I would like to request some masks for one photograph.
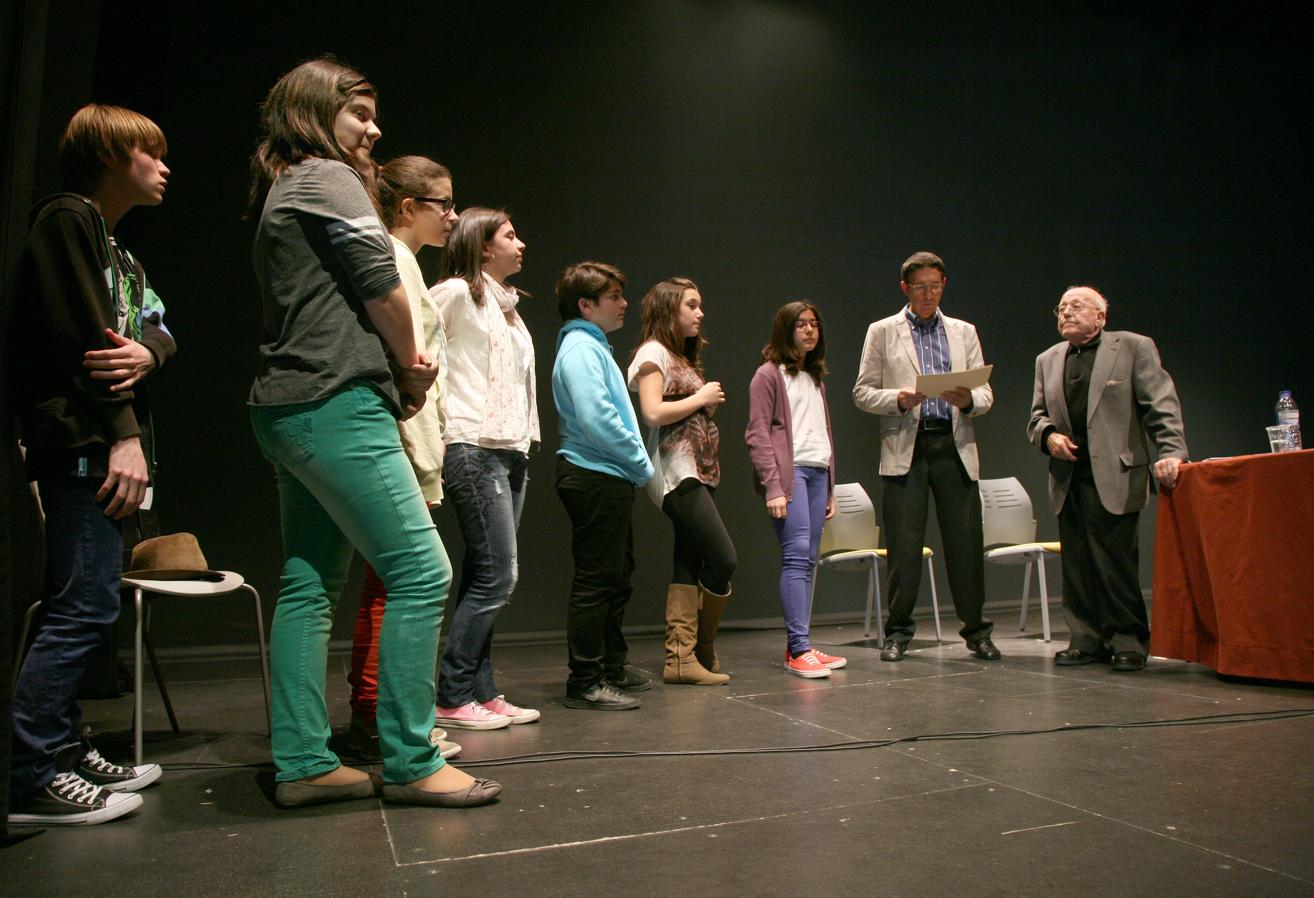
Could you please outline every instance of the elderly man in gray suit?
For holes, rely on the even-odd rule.
[[[884,661],[901,661],[916,629],[912,616],[920,588],[922,554],[930,494],[934,496],[954,605],[963,626],[960,632],[970,652],[981,660],[998,660],[1001,654],[990,638],[993,623],[983,618],[984,580],[982,513],[978,484],[979,466],[972,419],[987,412],[994,401],[989,384],[970,390],[961,387],[932,397],[915,391],[917,375],[967,370],[984,364],[975,326],[938,311],[947,281],[943,260],[931,252],[917,252],[901,265],[901,287],[909,303],[898,313],[869,325],[853,397],[858,409],[880,416],[882,499],[889,563],[889,611],[885,625],[886,645],[880,656]]]
[[[1070,646],[1054,655],[1058,665],[1076,665],[1111,660],[1115,671],[1137,671],[1145,668],[1149,634],[1147,611],[1140,587],[1138,556],[1138,519],[1154,480],[1166,489],[1175,486],[1180,463],[1187,458],[1180,404],[1172,379],[1162,366],[1152,339],[1130,332],[1105,331],[1108,303],[1102,295],[1088,286],[1069,287],[1055,310],[1063,341],[1037,356],[1029,440],[1050,457],[1049,499],[1058,519],[1063,551],[1063,605],[1071,631]]]

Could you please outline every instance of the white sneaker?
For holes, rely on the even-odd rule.
[[[460,754],[462,748],[459,744],[446,739],[446,731],[438,727],[434,727],[431,731],[429,738],[432,746],[439,748],[441,757],[446,760]]]
[[[458,729],[483,730],[501,729],[511,724],[511,717],[495,713],[476,700],[456,708],[437,707],[435,723]]]

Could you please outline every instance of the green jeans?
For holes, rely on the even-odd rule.
[[[445,765],[429,738],[435,715],[435,671],[442,612],[451,582],[451,567],[400,441],[396,421],[383,397],[369,385],[355,383],[322,400],[287,405],[250,407],[251,422],[263,454],[274,466],[280,498],[284,564],[271,635],[272,701],[272,751],[279,782],[314,777],[341,765],[327,744],[330,732],[325,693],[327,655],[334,607],[345,584],[354,546],[375,569],[387,588],[388,600],[379,637],[378,730],[386,782],[404,783],[425,777]]]

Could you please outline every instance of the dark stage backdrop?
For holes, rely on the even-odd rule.
[[[247,256],[252,229],[242,219],[247,157],[257,136],[257,105],[275,79],[298,60],[330,50],[359,66],[379,85],[382,135],[376,154],[428,153],[452,168],[459,205],[506,205],[528,247],[519,285],[535,295],[521,307],[535,341],[544,444],[534,457],[521,537],[521,586],[498,622],[500,632],[561,629],[570,571],[569,524],[551,485],[556,432],[549,380],[558,325],[551,285],[561,265],[589,257],[615,263],[629,273],[632,315],[613,341],[623,362],[638,336],[637,301],[655,280],[678,273],[699,282],[706,303],[707,372],[725,383],[720,507],[741,554],[731,618],[776,616],[778,550],[761,501],[753,494],[743,437],[747,385],[777,306],[807,296],[823,308],[829,346],[831,405],[842,481],[861,481],[879,502],[878,420],[854,410],[849,397],[867,324],[899,309],[898,264],[915,249],[938,251],[950,268],[944,311],[975,322],[995,374],[996,407],[977,423],[984,477],[1019,476],[1034,497],[1041,538],[1057,538],[1045,498],[1045,459],[1025,442],[1035,356],[1058,339],[1050,310],[1069,283],[1094,283],[1111,299],[1110,326],[1153,335],[1180,390],[1193,457],[1260,452],[1278,389],[1290,388],[1314,418],[1309,352],[1311,132],[1298,85],[1311,81],[1308,23],[1252,4],[1213,2],[982,4],[743,2],[546,3],[225,4],[141,1],[58,4],[50,24],[34,195],[52,188],[51,149],[67,115],[87,99],[133,105],[157,119],[169,137],[170,191],[163,208],[132,212],[120,229],[166,300],[180,355],[158,378],[159,510],[166,529],[196,532],[213,566],[242,571],[271,599],[277,588],[279,529],[274,481],[251,436],[244,401],[258,360],[259,306]],[[639,560],[630,623],[659,624],[672,544],[667,521],[642,493],[635,502]],[[245,613],[160,608],[161,644],[235,644],[253,639]],[[817,613],[861,608],[862,582],[839,575],[822,580]],[[990,598],[1015,597],[1021,573],[1014,567],[989,574]],[[455,562],[463,547],[450,508],[439,526]],[[1153,511],[1144,515],[1142,574],[1149,587]],[[348,636],[354,594],[343,599],[335,634]]]

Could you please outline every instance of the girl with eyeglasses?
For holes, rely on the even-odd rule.
[[[506,282],[522,268],[524,247],[505,211],[474,207],[463,211],[445,247],[441,270],[445,279],[430,290],[446,327],[448,371],[444,429],[444,477],[447,494],[457,514],[465,542],[461,581],[440,668],[437,719],[440,726],[480,731],[537,721],[540,712],[512,704],[496,686],[490,649],[496,615],[510,600],[517,581],[517,531],[525,498],[529,448],[539,440],[532,338],[516,307],[523,293]]]
[[[411,309],[388,236],[371,199],[373,143],[379,139],[375,88],[362,74],[328,57],[299,64],[273,86],[262,107],[263,137],[251,160],[251,210],[259,216],[252,256],[263,308],[264,330],[260,369],[250,395],[250,417],[261,449],[274,468],[280,499],[284,564],[272,631],[272,752],[277,769],[275,801],[285,808],[374,796],[400,803],[453,807],[487,804],[501,791],[499,783],[474,779],[448,765],[430,741],[434,710],[434,670],[442,608],[451,580],[450,566],[399,436],[396,422],[422,409],[438,368],[418,345]],[[376,570],[390,595],[379,638],[378,728],[383,766],[382,789],[363,771],[345,767],[327,745],[330,731],[325,695],[325,672],[334,605],[345,583],[353,545]]]
[[[438,364],[438,378],[428,391],[424,406],[413,416],[399,423],[400,438],[430,511],[441,503],[443,446],[441,431],[446,342],[440,312],[429,294],[416,256],[424,246],[443,247],[456,222],[451,174],[445,167],[427,157],[410,155],[390,160],[377,173],[378,204],[384,226],[388,228],[399,274],[406,291],[415,330],[425,354]],[[352,718],[346,741],[348,750],[363,760],[379,760],[377,716],[379,638],[388,592],[374,568],[367,562],[356,620],[350,673]],[[431,735],[445,759],[458,755],[461,746],[446,740],[446,732],[435,727]]]
[[[810,642],[808,604],[824,521],[834,514],[835,455],[825,391],[825,338],[819,309],[809,301],[803,300],[785,304],[775,314],[770,339],[762,351],[762,362],[750,383],[748,424],[745,435],[754,472],[756,491],[763,496],[781,548],[780,596],[787,632],[786,670],[803,678],[829,677],[831,670],[845,666],[846,659],[816,650]]]
[[[713,494],[719,483],[719,431],[712,417],[725,398],[720,382],[705,382],[700,350],[707,342],[702,335],[703,310],[701,293],[693,281],[677,276],[654,285],[642,301],[642,333],[628,370],[629,388],[638,394],[640,413],[650,429],[649,449],[655,471],[648,492],[672,522],[675,536],[673,574],[666,600],[665,683],[720,686],[730,679],[721,670],[713,645],[723,610],[731,594],[731,578],[737,565],[736,551],[716,507]]]

